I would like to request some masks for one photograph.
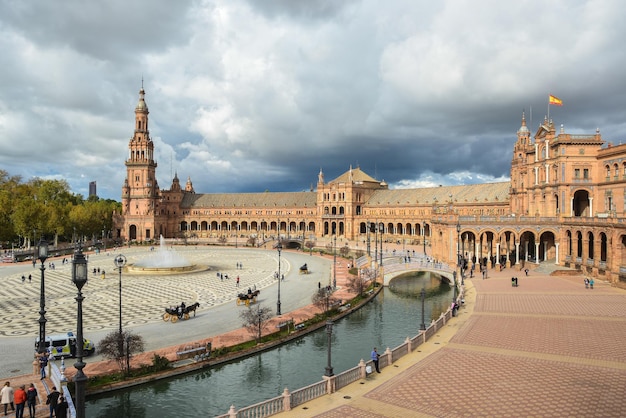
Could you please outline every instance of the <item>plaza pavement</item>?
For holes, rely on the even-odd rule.
[[[626,292],[605,282],[596,282],[594,290],[584,288],[583,276],[551,276],[532,271],[527,278],[523,272],[506,269],[500,273],[490,270],[488,279],[475,278],[465,281],[465,305],[454,318],[428,342],[390,366],[334,393],[299,406],[276,417],[320,418],[445,417],[625,417],[626,411]],[[519,277],[519,288],[511,287],[511,276]]]
[[[145,339],[145,352],[132,358],[133,365],[150,364],[155,353],[176,361],[176,352],[190,344],[211,341],[213,349],[250,339],[249,333],[243,329],[238,313],[246,307],[236,305],[236,295],[253,286],[261,291],[257,303],[276,311],[278,281],[274,277],[278,267],[278,253],[274,250],[240,248],[193,247],[176,247],[176,251],[192,263],[210,266],[208,270],[195,274],[158,276],[122,275],[123,329],[131,328]],[[3,284],[0,288],[0,343],[2,347],[0,359],[0,381],[10,381],[13,387],[35,383],[41,398],[46,392],[32,366],[35,339],[38,333],[40,277],[39,262],[35,270],[30,263],[0,264],[0,277]],[[98,345],[100,339],[119,326],[119,276],[113,265],[114,257],[121,252],[126,256],[129,264],[150,255],[149,248],[121,248],[119,250],[89,255],[89,271],[99,268],[106,271],[105,279],[91,273],[88,284],[84,289],[84,334]],[[273,318],[267,332],[273,331],[278,323],[288,320],[298,323],[313,316],[319,310],[309,304],[319,285],[329,285],[332,275],[332,257],[311,256],[308,252],[283,250],[280,258],[281,272],[286,277],[281,283],[281,306],[282,316]],[[62,258],[47,259],[45,273],[47,322],[46,335],[76,330],[76,289],[71,280],[70,264],[62,264]],[[175,323],[162,321],[165,306],[178,305],[181,300],[188,304],[198,301],[201,305],[195,317]],[[86,357],[85,373],[90,376],[118,371],[117,366],[113,361],[104,361],[100,355]],[[336,272],[338,288],[335,297],[347,300],[352,295],[346,288],[347,264],[345,260],[338,259]],[[74,374],[72,359],[65,362],[68,377]],[[307,262],[310,274],[299,274],[299,267]],[[31,274],[32,281],[21,282],[21,276]],[[217,272],[229,275],[229,279],[219,280]],[[38,408],[37,415],[45,415],[45,406]],[[54,269],[48,268],[48,262],[56,263]],[[240,276],[240,285],[236,286],[236,276]],[[243,268],[236,267],[239,262]]]
[[[626,381],[626,292],[596,280],[595,290],[585,289],[582,276],[551,276],[534,271],[527,277],[520,271],[506,269],[500,273],[490,270],[488,279],[475,278],[465,281],[465,305],[452,320],[425,344],[388,367],[331,395],[327,395],[276,416],[311,417],[474,417],[479,416],[502,417],[614,417],[626,416],[626,401],[623,396]],[[215,341],[233,342],[243,337],[243,331],[232,328],[230,333],[214,336]],[[283,301],[283,311],[296,318],[304,318],[312,314],[310,306],[287,312]],[[112,366],[107,362],[89,363],[94,359],[88,358],[87,362],[93,373]],[[336,278],[340,287],[347,274],[345,263],[339,262]],[[512,288],[510,279],[513,274],[519,278],[519,287]],[[195,319],[177,324],[153,324],[170,326],[169,331],[184,323],[193,324]],[[14,377],[18,381],[31,379],[29,375]],[[330,264],[326,268],[328,280],[331,269]],[[212,308],[231,307],[231,303]]]

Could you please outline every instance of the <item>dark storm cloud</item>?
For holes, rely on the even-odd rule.
[[[547,95],[553,94],[563,99],[564,106],[550,109],[550,117],[568,133],[592,133],[599,127],[605,140],[617,143],[626,140],[626,78],[621,75],[626,62],[622,39],[626,38],[622,4],[618,0],[501,2],[496,0],[423,2],[394,0],[383,5],[376,1],[288,1],[210,0],[187,2],[118,0],[111,2],[2,2],[0,13],[0,165],[12,174],[66,178],[76,192],[86,194],[89,181],[96,179],[100,196],[119,199],[129,138],[133,135],[134,108],[143,75],[157,162],[159,186],[168,189],[175,171],[183,181],[190,176],[197,192],[278,191],[308,190],[322,168],[328,181],[354,166],[397,188],[507,180],[512,149],[524,110],[532,133],[547,114]]]

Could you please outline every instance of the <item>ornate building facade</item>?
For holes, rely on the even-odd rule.
[[[167,238],[192,237],[201,241],[220,237],[264,240],[269,237],[284,236],[301,242],[323,238],[339,237],[357,245],[372,232],[381,233],[386,242],[428,245],[431,256],[455,264],[459,255],[469,262],[484,263],[493,268],[503,264],[520,268],[526,264],[544,262],[579,269],[589,275],[614,282],[626,280],[626,145],[615,146],[602,140],[599,130],[589,135],[566,134],[562,125],[557,133],[552,120],[544,119],[533,136],[523,115],[514,145],[509,182],[413,189],[390,189],[386,183],[373,178],[359,168],[352,168],[328,182],[320,169],[316,191],[303,192],[199,194],[195,192],[190,177],[183,188],[176,174],[169,189],[160,189],[156,180],[157,165],[148,127],[148,108],[141,88],[135,112],[135,124],[126,161],[127,175],[122,188],[122,212],[114,216],[117,238],[129,241],[146,241],[163,236]]]

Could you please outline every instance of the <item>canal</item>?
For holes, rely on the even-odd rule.
[[[322,380],[327,360],[327,333],[322,329],[269,351],[230,363],[179,377],[162,380],[141,386],[101,395],[88,399],[86,409],[86,416],[101,418],[175,416],[214,416],[226,413],[231,405],[240,408],[280,395],[284,389],[294,390]],[[375,299],[356,312],[338,321],[333,328],[332,341],[332,365],[336,374],[356,366],[360,359],[368,360],[373,346],[381,353],[388,347],[393,348],[403,343],[407,337],[417,336],[422,319],[419,294],[423,286],[426,290],[425,321],[427,326],[451,305],[452,297],[452,288],[433,274],[420,272],[407,274],[394,279]]]

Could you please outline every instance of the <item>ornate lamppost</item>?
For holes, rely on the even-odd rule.
[[[37,253],[36,257],[40,260],[41,264],[40,268],[41,272],[40,293],[40,301],[39,334],[38,353],[41,354],[46,351],[45,344],[45,326],[47,321],[45,317],[46,310],[45,309],[45,262],[48,257],[48,242],[42,237],[37,247]]]
[[[123,254],[119,254],[114,258],[114,263],[119,273],[119,325],[118,336],[119,354],[123,353],[123,340],[122,317],[122,271],[127,262],[126,258]]]
[[[425,236],[426,231],[425,224],[423,226],[422,239],[423,237],[423,248],[424,256],[426,256],[426,234]]]
[[[464,285],[464,277],[462,269],[461,256],[462,258],[461,251],[461,243],[460,238],[461,226],[458,220],[457,221],[456,229],[457,231],[457,265],[459,269],[459,273],[461,276],[461,285]]]
[[[325,369],[325,376],[329,377],[334,375],[333,370],[333,368],[331,364],[331,339],[332,335],[333,321],[329,319],[329,320],[326,321],[327,344],[327,365]]]
[[[424,286],[420,292],[421,304],[421,318],[422,320],[420,326],[420,330],[426,330],[425,321],[425,313],[424,309],[426,292]]]
[[[77,304],[77,360],[74,366],[77,371],[73,379],[75,383],[76,411],[76,418],[85,418],[85,401],[87,376],[82,372],[85,365],[83,361],[84,346],[83,331],[82,303],[83,301],[82,288],[86,283],[88,278],[87,261],[80,247],[74,255],[72,266],[72,280],[78,289],[78,293],[76,298]]]
[[[280,292],[281,280],[281,258],[280,260],[281,255],[282,245],[280,241],[280,237],[279,236],[279,241],[276,247],[278,254],[278,290],[277,307],[276,311],[278,316],[282,315],[281,310]]]
[[[384,223],[381,223],[380,230],[380,265],[382,268],[383,264],[383,241],[384,227]]]
[[[336,234],[333,238],[334,243],[333,248],[334,248],[333,261],[333,289],[336,289],[336,256],[337,258],[336,251],[336,239],[337,241]]]
[[[366,223],[367,227],[367,234],[366,238],[367,248],[367,255],[370,256],[371,256],[370,240],[370,236],[371,224],[369,221]]]

